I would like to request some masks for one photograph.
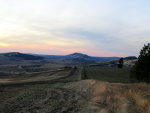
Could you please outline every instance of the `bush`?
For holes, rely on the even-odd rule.
[[[81,77],[84,81],[84,79],[88,79],[87,74],[85,68],[83,68],[82,73],[82,77]]]
[[[124,64],[123,58],[120,58],[118,66],[118,68],[123,68],[123,62]]]

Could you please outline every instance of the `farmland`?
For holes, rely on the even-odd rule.
[[[0,80],[0,113],[65,113],[72,112],[76,113],[80,112],[84,109],[86,108],[87,96],[85,95],[88,95],[86,90],[84,88],[88,89],[87,85],[79,81],[81,77],[81,69],[79,68],[68,68],[58,67],[56,68],[50,68],[47,70],[43,70],[36,72],[29,72],[11,75],[12,76],[1,77]]]
[[[10,73],[10,76],[0,76],[0,113],[150,113],[150,93],[149,91],[150,85],[142,83],[130,83],[130,77],[129,79],[130,69],[128,68],[120,69],[112,67],[89,68],[75,67],[67,67],[60,65],[44,65],[40,66],[34,66],[34,71],[32,66],[27,68],[31,71],[21,71]],[[7,72],[7,68],[5,68],[4,72]]]

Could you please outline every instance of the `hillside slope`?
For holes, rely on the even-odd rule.
[[[24,63],[26,62],[27,63],[34,61],[39,61],[44,60],[44,57],[37,56],[26,54],[21,53],[17,52],[11,52],[9,53],[1,53],[0,56],[0,65],[16,64]]]

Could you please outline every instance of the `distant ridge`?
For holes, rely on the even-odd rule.
[[[2,55],[7,57],[16,59],[19,58],[25,60],[40,60],[44,59],[44,57],[36,56],[28,54],[21,53],[17,52],[11,52],[7,53],[2,53],[0,54],[2,57]]]
[[[90,56],[86,54],[82,53],[78,53],[78,52],[66,55],[46,55],[38,54],[26,53],[28,54],[24,53],[14,52],[11,52],[7,53],[0,53],[0,64],[11,64],[24,63],[31,62],[29,63],[34,63],[36,62],[38,64],[42,63],[59,64],[84,64],[82,63],[86,64],[91,63],[91,64],[93,63],[106,62],[120,59],[120,57],[98,57]],[[136,57],[132,56],[128,56],[130,57],[125,57],[125,59],[136,59]]]
[[[87,54],[75,52],[75,53],[70,54],[66,55],[49,55],[35,54],[31,54],[34,55],[39,56],[47,58],[60,59],[69,60],[73,60],[73,62],[83,63],[88,62],[103,62],[108,61],[117,60],[121,57],[96,57],[87,55]]]
[[[7,53],[0,53],[0,65],[6,65],[10,64],[14,65],[25,64],[23,65],[30,64],[38,63],[42,62],[40,63],[44,62],[45,58],[44,57],[32,55],[23,53],[15,52],[11,52]]]

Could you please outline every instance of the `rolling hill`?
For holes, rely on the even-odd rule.
[[[67,55],[47,55],[37,54],[33,54],[31,55],[39,56],[51,59],[59,59],[66,60],[70,60],[75,63],[87,63],[91,62],[89,63],[99,62],[103,62],[108,61],[117,60],[121,57],[96,57],[87,55],[82,53],[76,53],[78,52]]]
[[[71,65],[75,65],[92,64],[106,62],[108,62],[106,63],[116,61],[121,57],[98,57],[90,56],[86,54],[80,53],[74,53],[67,55],[49,55],[33,54],[28,54],[16,52],[11,52],[7,53],[1,53],[0,56],[0,65],[17,64],[17,65],[20,64],[56,64]],[[127,57],[124,59],[128,60],[126,59],[132,60],[136,58],[134,57]]]
[[[27,64],[25,63],[30,63],[34,61],[41,61],[45,59],[44,57],[36,56],[28,54],[21,53],[17,52],[11,52],[7,53],[1,53],[0,56],[0,65],[15,64],[19,64],[24,63]]]

